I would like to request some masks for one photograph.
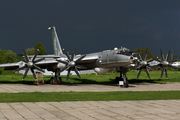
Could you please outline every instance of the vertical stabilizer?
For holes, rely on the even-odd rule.
[[[52,37],[54,50],[54,54],[58,56],[60,56],[64,53],[62,53],[61,45],[60,45],[58,37],[56,31],[55,27],[54,26],[52,27],[47,28],[52,30]]]

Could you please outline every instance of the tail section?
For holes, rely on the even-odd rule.
[[[56,32],[56,30],[54,26],[52,27],[47,28],[52,30],[52,37],[54,50],[54,54],[57,56],[59,56],[63,55],[60,43],[59,44],[59,40]]]

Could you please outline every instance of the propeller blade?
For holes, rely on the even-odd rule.
[[[22,61],[26,63],[27,61],[17,56],[15,57],[20,60],[21,61]]]
[[[160,52],[162,61],[164,61],[164,56],[161,49],[160,48]]]
[[[148,60],[147,59],[147,63],[151,62],[156,59],[152,58]]]
[[[164,65],[161,73],[161,79],[163,75],[164,71],[165,73],[165,68]]]
[[[26,65],[24,65],[24,66],[15,70],[15,71],[19,71],[25,69],[26,67]]]
[[[55,61],[57,61],[67,65],[69,63],[67,61],[57,60]]]
[[[83,55],[74,62],[77,63],[83,59],[86,55]]]
[[[75,66],[75,71],[78,77],[81,79],[80,75],[76,67]]]
[[[34,78],[37,79],[35,74],[33,68],[30,68],[32,73],[33,73]]]
[[[69,61],[71,61],[69,54],[64,50],[66,49],[63,49],[63,50]]]
[[[156,58],[155,59],[155,60],[161,63],[163,61]]]
[[[24,49],[23,50],[26,60],[26,63],[29,62],[29,58],[28,58],[26,53]]]
[[[138,49],[140,60],[142,60],[142,56],[140,51],[139,48]]]
[[[39,51],[36,51],[36,52],[32,60],[33,63]]]
[[[170,49],[166,57],[166,61],[168,61],[170,54]]]
[[[165,73],[167,79],[168,77],[166,67],[165,68]]]
[[[138,79],[141,72],[141,68],[142,69],[141,67],[138,72],[137,79]]]
[[[24,74],[23,79],[26,77],[29,70],[29,68],[28,66]]]
[[[135,65],[134,67],[129,70],[135,70],[141,67],[141,65]]]
[[[74,60],[74,56],[75,54],[76,48],[74,48],[71,58],[71,62],[72,61]]]
[[[33,66],[35,70],[36,69],[42,72],[46,72],[39,67],[35,65]]]
[[[71,69],[72,68],[69,68],[67,76],[66,81],[68,81]]]
[[[150,80],[149,70],[148,72],[147,66],[145,69],[146,73]]]
[[[173,60],[171,61],[168,62],[171,63],[178,61],[176,60]]]
[[[145,51],[143,60],[144,62],[147,56],[148,49],[146,49],[146,51]]]
[[[33,62],[34,63],[40,62],[41,61],[45,59],[46,58],[41,58]]]

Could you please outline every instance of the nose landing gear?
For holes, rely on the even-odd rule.
[[[125,87],[123,88],[128,87],[129,87],[128,79],[127,79],[126,75],[127,69],[125,68],[121,68],[118,70],[120,73],[120,77],[116,77],[115,80],[116,83],[119,83],[120,87]]]

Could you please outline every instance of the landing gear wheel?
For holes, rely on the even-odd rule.
[[[115,83],[119,83],[119,81],[123,81],[123,85],[121,85],[119,86],[126,88],[124,87],[129,87],[128,80],[127,78],[116,77],[115,79]]]
[[[51,85],[54,85],[54,77],[51,77],[50,82]]]
[[[55,78],[57,77],[51,77],[50,82],[50,84],[54,85],[55,82],[59,83],[58,84],[58,85],[62,84],[62,80],[61,77]]]
[[[124,83],[124,87],[129,87],[128,81],[126,77],[126,79]]]
[[[128,87],[129,85],[128,86],[128,81],[126,76],[127,68],[120,67],[116,69],[120,72],[120,77],[116,77],[115,82],[119,82],[119,85],[122,87]]]
[[[62,82],[62,80],[60,76],[58,80],[57,81],[59,86]]]

